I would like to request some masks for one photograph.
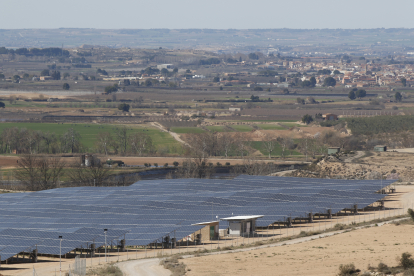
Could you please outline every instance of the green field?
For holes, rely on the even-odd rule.
[[[190,133],[201,133],[206,132],[202,129],[197,127],[172,127],[171,130],[173,132],[181,134]]]
[[[257,126],[262,129],[265,130],[285,130],[287,129],[283,127],[278,125],[270,124],[258,124]]]
[[[213,132],[228,132],[232,130],[228,130],[230,129],[223,127],[225,126],[206,126],[206,128]]]
[[[248,132],[252,131],[252,127],[247,125],[231,125],[230,127],[234,129],[239,132]]]
[[[303,125],[295,123],[285,122],[286,123],[282,123],[282,124],[287,126],[288,127],[308,127],[305,125]]]
[[[81,143],[88,149],[93,149],[96,144],[96,138],[99,132],[110,132],[115,136],[118,127],[123,127],[122,125],[100,124],[74,124],[66,123],[68,124],[46,123],[0,123],[0,133],[6,128],[14,127],[23,128],[34,130],[39,130],[43,132],[47,132],[54,133],[58,135],[61,135],[71,128],[80,133],[81,137]],[[162,132],[156,128],[150,127],[126,125],[128,130],[128,134],[140,132],[146,133],[152,138],[153,144],[158,150],[161,147],[168,147],[170,153],[176,153],[181,148],[181,144],[174,139],[171,135],[166,132]]]
[[[251,147],[255,149],[260,151],[264,156],[268,156],[268,152],[264,149],[262,141],[255,141],[251,142]],[[271,156],[281,156],[282,150],[279,144],[277,142],[274,150],[271,154]],[[285,152],[285,156],[294,155],[303,155],[297,151],[293,150],[286,150]]]

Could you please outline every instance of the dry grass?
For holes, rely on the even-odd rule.
[[[182,276],[186,274],[186,265],[183,263],[178,261],[183,258],[182,257],[177,255],[175,255],[171,257],[163,260],[160,263],[160,265],[164,266],[164,268],[169,270],[173,273],[170,275],[175,276]]]
[[[109,265],[107,266],[106,266],[89,270],[86,275],[91,276],[123,276],[123,274],[120,268],[114,265]]]
[[[345,276],[354,275],[360,271],[358,268],[357,270],[355,266],[352,262],[351,264],[340,265],[339,270],[338,276]]]

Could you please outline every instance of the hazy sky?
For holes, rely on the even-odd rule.
[[[253,28],[398,28],[414,28],[414,17],[411,13],[414,9],[414,0],[395,0],[391,1],[381,0],[286,0],[282,1],[276,0],[211,0],[207,1],[193,0],[158,0],[154,1],[130,0],[71,0],[67,1],[57,0],[29,0],[9,1],[3,0],[1,4],[0,15],[0,29],[33,28],[99,28],[118,29],[123,28],[134,29],[167,28],[171,29],[186,28],[242,29]]]

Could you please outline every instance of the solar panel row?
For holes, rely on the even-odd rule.
[[[382,188],[379,180],[352,180],[289,178],[244,175],[231,180],[201,179],[185,179],[141,181],[127,187],[87,187],[63,188],[30,193],[0,194],[0,255],[3,259],[17,250],[27,250],[21,247],[31,248],[36,245],[39,253],[58,254],[59,234],[68,238],[62,244],[67,252],[77,247],[84,247],[94,241],[98,246],[104,243],[103,229],[108,229],[108,239],[115,240],[125,234],[127,245],[146,245],[168,235],[179,240],[188,235],[199,230],[203,226],[190,226],[195,223],[214,220],[216,216],[223,217],[234,215],[265,215],[257,221],[257,226],[267,226],[277,221],[283,221],[290,217],[305,217],[308,213],[326,212],[329,208],[334,213],[357,204],[362,209],[385,196],[374,192]],[[394,181],[383,181],[382,186],[387,186]],[[222,222],[219,228],[227,228],[227,222]],[[20,246],[16,239],[26,241]]]

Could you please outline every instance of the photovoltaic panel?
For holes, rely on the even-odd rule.
[[[179,240],[194,232],[201,230],[200,226],[190,226],[195,223],[216,220],[216,215],[220,218],[235,215],[264,215],[256,221],[258,226],[266,226],[277,221],[283,221],[290,217],[305,217],[308,213],[325,212],[329,209],[334,213],[357,204],[362,209],[385,196],[376,192],[394,181],[361,180],[313,179],[285,177],[251,176],[242,175],[231,180],[201,179],[177,179],[146,181],[140,181],[128,187],[84,187],[62,188],[31,193],[0,194],[0,252],[11,254],[25,246],[29,248],[36,244],[40,253],[57,254],[58,235],[64,235],[63,247],[68,252],[76,248],[88,246],[93,241],[98,247],[104,243],[103,229],[108,229],[107,242],[117,242],[125,236],[127,245],[147,245],[168,235]],[[220,229],[227,227],[228,222],[220,222]],[[18,239],[26,240],[25,244],[18,243]]]

